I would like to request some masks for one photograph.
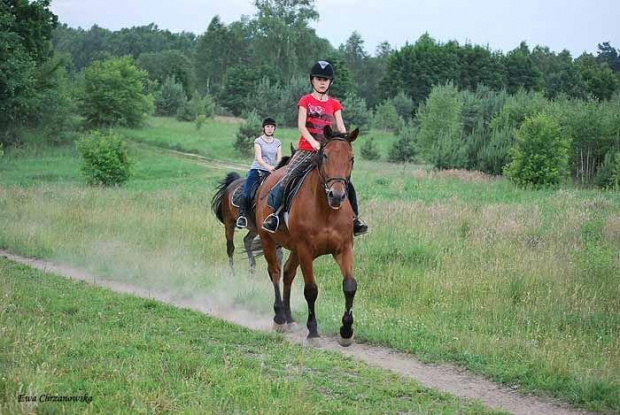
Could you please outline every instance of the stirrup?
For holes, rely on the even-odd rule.
[[[263,222],[262,226],[261,226],[263,230],[264,230],[271,233],[275,233],[279,227],[280,223],[279,214],[273,213],[271,213]],[[265,228],[265,224],[269,221],[271,217],[275,217],[276,221],[276,225],[273,230],[266,227]]]
[[[247,219],[244,215],[240,215],[242,216],[239,216],[236,222],[236,228],[239,229],[247,228]]]

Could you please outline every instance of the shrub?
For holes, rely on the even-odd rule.
[[[397,112],[396,108],[391,100],[387,100],[382,103],[378,105],[375,111],[373,119],[373,123],[375,128],[385,131],[389,130],[394,131],[398,130],[403,121],[399,116]]]
[[[516,144],[511,150],[512,161],[504,170],[506,175],[517,184],[522,186],[531,185],[535,187],[543,187],[558,184],[568,173],[568,141],[563,137],[561,127],[556,121],[546,114],[540,114],[525,120],[516,133]]]
[[[127,181],[130,175],[130,163],[124,143],[118,135],[113,133],[104,134],[98,131],[94,131],[89,135],[78,140],[77,145],[83,159],[82,172],[86,179],[87,184],[91,185],[114,186],[120,185]]]
[[[81,102],[79,109],[88,126],[112,126],[117,125],[131,127],[140,127],[152,112],[153,108],[152,96],[143,93],[147,79],[147,73],[137,68],[130,57],[122,57],[94,63],[85,70]]]
[[[202,126],[206,121],[207,117],[204,115],[202,114],[197,117],[196,118],[195,123],[197,131],[198,130],[200,130]]]
[[[406,122],[410,122],[412,120],[415,107],[412,99],[403,92],[401,91],[391,100],[394,106],[398,115]]]
[[[237,134],[237,138],[233,146],[242,156],[246,157],[252,154],[254,146],[254,141],[261,131],[261,121],[256,112],[250,112],[244,123],[241,124]]]
[[[161,116],[175,116],[181,106],[187,102],[187,98],[182,84],[176,81],[175,77],[168,77],[162,85],[160,91],[157,92],[155,98],[155,114]]]
[[[180,121],[187,121],[194,122],[199,115],[203,115],[207,118],[213,116],[215,109],[215,103],[209,94],[202,96],[196,91],[191,99],[180,106],[175,117]]]
[[[354,126],[359,127],[361,131],[365,131],[369,125],[372,117],[372,112],[367,109],[366,102],[364,99],[359,97],[353,93],[348,93],[342,103],[344,109],[343,114],[345,125],[350,129]]]
[[[616,189],[620,188],[620,151],[612,152],[611,151],[605,155],[604,160],[596,175],[596,184],[601,187],[612,189]]]
[[[416,143],[415,141],[417,132],[412,125],[408,124],[399,130],[398,134],[398,138],[390,150],[388,158],[389,162],[412,162],[416,154]]]
[[[380,154],[374,142],[374,138],[370,136],[370,139],[366,140],[360,149],[361,157],[366,160],[376,160],[380,159]]]

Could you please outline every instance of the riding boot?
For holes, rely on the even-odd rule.
[[[368,232],[368,226],[363,220],[356,216],[354,219],[353,223],[354,227],[354,236],[357,236],[362,235]]]
[[[280,222],[279,215],[282,208],[283,201],[284,195],[283,196],[284,191],[283,186],[279,183],[271,189],[268,198],[268,205],[272,208],[274,213],[271,213],[264,221],[261,228],[270,233],[275,233],[279,226]]]
[[[236,227],[239,229],[247,228],[248,223],[247,220],[246,216],[247,208],[247,201],[245,197],[242,197],[242,199],[239,208],[239,215],[236,222]]]

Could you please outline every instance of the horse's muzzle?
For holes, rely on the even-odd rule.
[[[339,209],[346,198],[346,193],[344,192],[339,192],[331,190],[327,193],[328,205],[333,209]]]

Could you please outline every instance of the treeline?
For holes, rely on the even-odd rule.
[[[575,59],[566,51],[556,53],[538,45],[532,49],[524,43],[505,53],[477,45],[439,42],[427,34],[395,51],[386,41],[369,54],[360,35],[355,31],[345,43],[336,48],[315,33],[310,24],[318,18],[314,0],[255,0],[256,14],[228,24],[214,16],[203,34],[173,33],[151,25],[112,31],[95,26],[87,30],[60,25],[49,9],[49,0],[0,2],[0,143],[15,143],[21,126],[44,126],[51,140],[60,141],[71,139],[67,131],[104,125],[140,126],[149,114],[174,116],[187,122],[217,114],[250,117],[274,116],[283,125],[296,126],[296,101],[309,90],[307,72],[314,61],[327,58],[336,68],[337,78],[330,92],[344,103],[345,122],[366,129],[372,127],[399,132],[399,144],[390,152],[390,161],[405,161],[416,158],[431,162],[439,168],[453,167],[476,169],[500,175],[514,158],[512,149],[518,142],[518,131],[523,121],[538,111],[506,115],[510,108],[530,105],[549,108],[554,105],[581,109],[571,116],[588,124],[616,111],[620,86],[620,58],[616,49],[607,42],[599,44],[596,56],[585,53]],[[434,104],[430,97],[448,88],[456,98],[458,121],[447,136],[457,137],[449,147],[461,149],[454,154],[428,151],[429,142],[438,147],[446,125],[438,121],[432,128],[426,120]],[[617,145],[607,131],[603,144],[582,151],[572,148],[573,163],[577,153],[585,161],[572,169],[574,177],[591,184],[609,156],[607,149]],[[377,156],[371,147],[364,154]]]

